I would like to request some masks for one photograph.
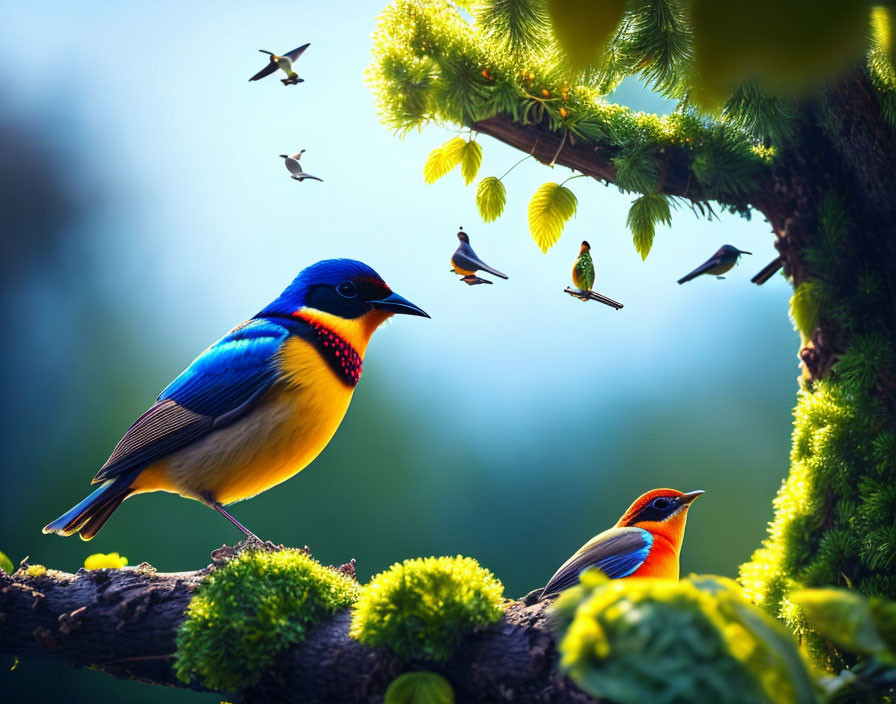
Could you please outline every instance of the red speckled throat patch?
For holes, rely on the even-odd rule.
[[[313,335],[312,340],[323,358],[344,383],[353,387],[358,383],[362,373],[363,359],[347,341],[329,328],[310,318],[298,314],[296,317],[308,323]]]

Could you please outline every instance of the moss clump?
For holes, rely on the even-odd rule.
[[[47,574],[47,568],[43,565],[37,564],[32,565],[28,565],[25,569],[25,574],[30,577],[39,577],[43,576]]]
[[[474,559],[458,556],[410,559],[394,565],[373,578],[364,588],[355,606],[350,632],[353,637],[370,647],[385,646],[406,660],[447,661],[465,634],[495,623],[501,619],[503,612],[502,600],[503,586],[489,571],[481,567]]]
[[[102,569],[106,568],[117,569],[126,566],[128,561],[126,557],[120,555],[116,552],[107,554],[99,553],[93,554],[87,557],[84,562],[84,568],[88,570]]]
[[[352,603],[357,597],[360,588],[356,582],[333,570],[325,567],[301,551],[288,549],[275,552],[248,550],[240,553],[206,579],[188,607],[186,619],[178,630],[175,672],[185,682],[196,680],[207,687],[221,691],[235,691],[258,680],[280,651],[303,640],[313,626]]]
[[[555,605],[560,641],[561,665],[587,693],[623,704],[653,701],[676,702],[712,701],[739,704],[814,702],[810,678],[792,639],[775,621],[745,600],[735,582],[724,578],[693,576],[680,582],[644,579],[608,580],[594,570],[583,573],[581,585],[567,591]]]
[[[427,671],[416,671],[403,674],[394,679],[385,692],[383,704],[455,704],[455,699],[453,689],[448,681],[441,675]]]

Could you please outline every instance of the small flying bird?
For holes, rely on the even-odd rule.
[[[609,578],[646,577],[674,580],[679,579],[679,558],[688,510],[692,502],[705,492],[701,490],[684,493],[671,489],[655,489],[644,494],[636,500],[614,526],[591,539],[557,570],[542,592],[540,599],[578,584],[580,573],[590,567],[596,567]]]
[[[618,310],[624,308],[622,304],[592,290],[595,279],[595,270],[592,258],[590,254],[590,244],[583,240],[579,254],[572,268],[572,279],[576,289],[565,288],[565,292],[584,301],[595,300]]]
[[[285,160],[285,165],[287,169],[291,174],[291,178],[300,182],[306,179],[316,180],[322,182],[323,180],[304,171],[300,163],[301,155],[307,150],[303,149],[292,155],[281,154],[279,157]]]
[[[784,266],[781,257],[777,257],[752,278],[751,282],[757,285],[761,285],[768,281],[778,271]]]
[[[461,227],[457,235],[460,242],[451,259],[452,272],[462,276],[461,280],[469,285],[492,284],[492,281],[476,276],[476,272],[481,270],[503,279],[508,279],[508,276],[484,263],[476,254],[470,245],[468,236]]]
[[[733,268],[737,262],[741,254],[751,255],[752,253],[739,249],[731,245],[726,244],[721,247],[713,256],[690,273],[678,280],[679,285],[685,283],[703,274],[709,274],[721,279],[726,278],[721,274],[725,274]]]
[[[298,76],[292,68],[293,64],[311,44],[307,43],[281,56],[265,50],[258,50],[262,53],[270,55],[269,62],[264,68],[249,79],[250,82],[259,80],[281,69],[286,73],[287,78],[280,81],[285,85],[295,85],[305,80]]]
[[[201,353],[129,428],[93,480],[97,490],[47,526],[43,532],[69,536],[79,531],[82,539],[91,540],[126,498],[148,492],[166,491],[199,501],[224,516],[251,540],[259,540],[225,509],[226,505],[254,496],[294,476],[312,462],[330,441],[342,421],[361,375],[365,353],[374,330],[395,314],[430,317],[418,307],[393,291],[372,268],[356,260],[339,259],[320,261],[304,269],[282,293],[256,315],[238,325]],[[166,521],[162,514],[150,520]]]

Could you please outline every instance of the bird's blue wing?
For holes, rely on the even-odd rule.
[[[283,55],[286,57],[292,62],[295,62],[310,45],[310,42],[303,45]]]
[[[267,76],[272,74],[278,70],[279,66],[277,62],[273,61],[269,61],[269,62],[264,68],[254,75],[249,79],[250,82],[259,80]]]
[[[279,376],[273,360],[289,333],[287,329],[269,320],[254,319],[236,328],[206,350],[159,395],[157,402],[131,426],[94,479],[94,484],[129,471],[139,469],[237,419],[253,406],[255,402],[269,390]]]
[[[560,592],[576,584],[582,571],[590,567],[596,567],[611,579],[627,577],[636,571],[646,560],[653,542],[653,537],[648,531],[633,527],[612,528],[598,535],[577,551],[553,576],[543,591],[543,595]]]

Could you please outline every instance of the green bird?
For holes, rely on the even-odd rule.
[[[572,280],[577,290],[566,288],[567,292],[583,301],[594,300],[615,308],[617,310],[624,308],[622,304],[592,290],[595,280],[595,270],[592,258],[590,254],[590,246],[587,241],[583,241],[577,258],[572,269]]]

